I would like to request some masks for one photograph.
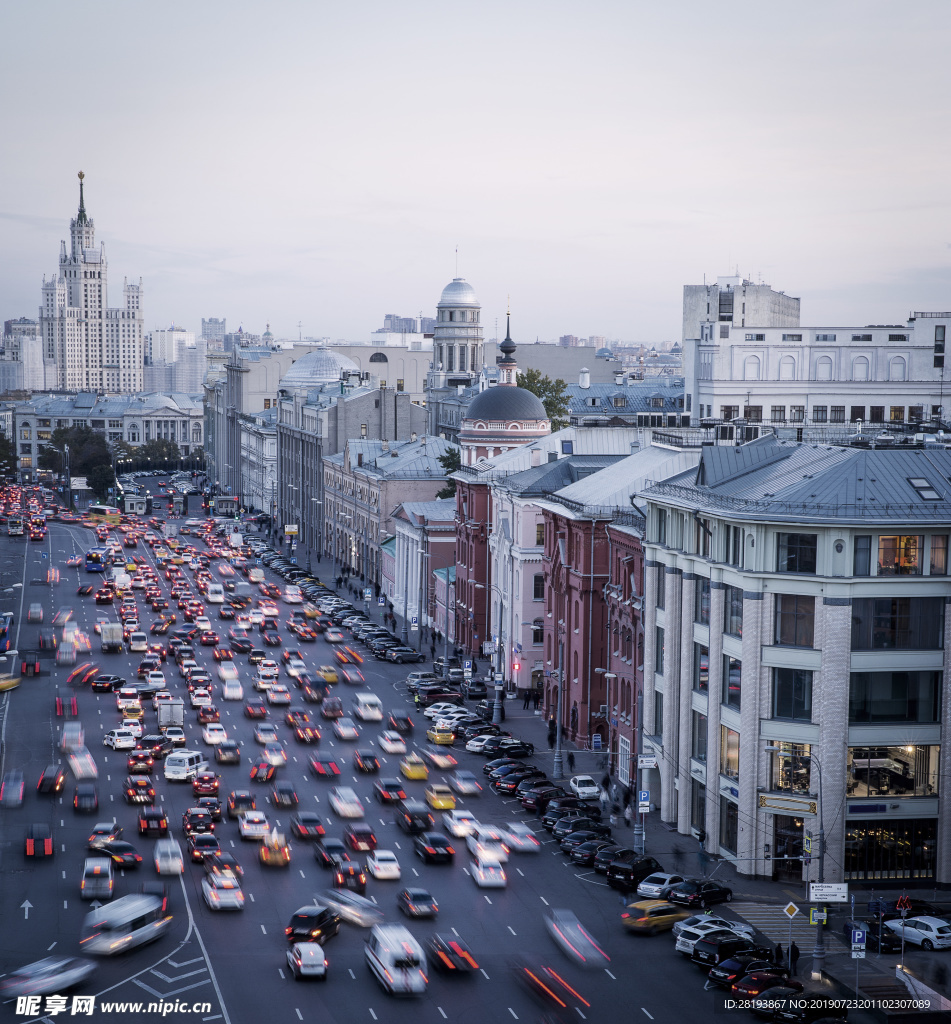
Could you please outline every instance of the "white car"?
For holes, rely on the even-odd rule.
[[[274,678],[267,676],[256,676],[254,683],[255,690],[266,693],[276,681]]]
[[[277,729],[275,725],[269,722],[261,722],[256,728],[254,733],[255,739],[258,744],[265,745],[272,742],[278,742],[279,740]]]
[[[484,888],[504,888],[507,883],[505,872],[499,859],[491,854],[485,853],[476,858],[470,866],[470,873],[477,886]]]
[[[449,784],[456,793],[465,796],[476,796],[480,795],[482,791],[482,787],[473,773],[466,770],[459,769],[449,776],[448,780]]]
[[[333,727],[334,733],[340,740],[355,741],[359,738],[359,730],[351,718],[344,717],[334,720]]]
[[[147,681],[150,687],[158,687],[158,689],[163,691],[168,689],[166,678],[163,672],[159,671],[148,672]]]
[[[171,741],[173,746],[185,746],[187,741],[186,737],[182,728],[175,726],[165,728],[165,736]]]
[[[120,724],[120,729],[124,730],[132,734],[137,739],[143,735],[143,730],[142,723],[136,719],[124,719]]]
[[[191,704],[192,708],[196,708],[211,705],[212,701],[210,692],[206,689],[195,689],[191,695]]]
[[[268,704],[275,705],[289,705],[291,702],[291,696],[289,691],[285,685],[272,685],[267,692],[266,699]]]
[[[276,767],[281,767],[287,763],[287,755],[283,745],[279,742],[270,742],[265,744],[262,756],[267,763]]]
[[[329,799],[330,803],[335,813],[342,818],[362,818],[364,814],[364,808],[356,792],[351,787],[335,787],[330,790]]]
[[[231,872],[219,874],[206,874],[202,879],[202,893],[206,903],[210,909],[215,910],[234,909],[243,910],[245,902],[245,897],[238,880]]]
[[[238,680],[229,680],[222,684],[222,700],[241,700],[243,697],[243,686]]]
[[[277,662],[273,660],[268,659],[259,663],[257,671],[258,677],[263,678],[268,678],[277,679],[279,676],[279,667]]]
[[[111,748],[114,750],[132,750],[135,746],[136,738],[130,731],[122,729],[117,729],[107,732],[103,740],[103,745]]]
[[[506,835],[500,827],[480,825],[467,835],[466,840],[467,847],[474,858],[489,856],[495,857],[501,864],[508,861],[508,848],[505,841]]]
[[[668,890],[674,886],[685,880],[685,876],[662,872],[656,872],[649,875],[640,882],[636,889],[636,894],[646,899],[655,899],[659,900],[666,899]]]
[[[293,678],[297,678],[298,676],[307,672],[307,668],[306,664],[303,660],[295,658],[290,660],[287,664],[285,669],[288,675]]]
[[[265,839],[270,831],[270,826],[266,816],[263,812],[254,810],[244,812],[239,818],[239,832],[242,839]]]
[[[263,610],[259,609],[252,609],[248,614],[250,624],[258,626],[262,623],[264,616]]]
[[[735,933],[751,938],[755,935],[755,926],[743,922],[725,919],[707,913],[693,915],[675,923],[672,929],[673,934],[676,939],[684,930],[694,928],[700,924],[711,924],[721,928],[729,929]]]
[[[322,946],[316,942],[300,942],[293,945],[288,949],[286,955],[287,963],[296,979],[315,977],[326,980],[328,962]]]
[[[676,950],[686,956],[691,956],[694,950],[695,945],[700,939],[719,936],[728,937],[732,934],[736,934],[731,928],[722,924],[715,924],[701,921],[701,922],[689,928],[683,928],[677,936],[675,946]]]
[[[424,709],[424,716],[431,719],[435,719],[444,713],[448,713],[458,708],[458,705],[446,702],[438,702]]]
[[[598,799],[600,795],[600,788],[597,782],[589,775],[578,775],[571,778],[569,782],[569,788],[573,794],[581,799]]]
[[[456,809],[442,814],[443,826],[448,833],[457,838],[463,838],[472,833],[480,824],[471,812],[464,809]]]
[[[366,859],[366,865],[369,872],[378,880],[399,880],[401,876],[401,868],[396,854],[391,851],[378,849],[368,852]]]
[[[206,616],[200,616],[195,619],[194,624],[201,632],[205,632],[212,631],[212,627],[210,619]]]
[[[217,673],[220,681],[225,682],[239,679],[239,672],[237,666],[231,661],[220,662],[217,669]]]
[[[157,840],[154,847],[154,861],[156,872],[160,875],[176,875],[184,873],[184,857],[179,842],[169,837]]]
[[[505,844],[510,852],[521,853],[536,853],[540,851],[541,845],[531,827],[519,822],[512,822],[504,826]]]
[[[378,739],[379,746],[387,753],[396,754],[405,754],[407,749],[404,739],[398,732],[391,730],[387,730],[382,733]]]
[[[219,723],[212,722],[206,724],[203,730],[203,738],[204,742],[210,745],[216,745],[223,742],[228,739],[228,735],[224,726]]]
[[[469,752],[482,753],[486,742],[490,737],[488,734],[486,735],[478,735],[467,742],[465,748]]]
[[[928,916],[919,916],[903,919],[894,919],[885,922],[885,926],[899,936],[903,936],[905,941],[920,946],[925,950],[940,949],[951,947],[951,923],[944,919]]]

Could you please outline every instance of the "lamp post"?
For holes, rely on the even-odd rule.
[[[822,793],[822,776],[821,763],[818,756],[813,753],[794,754],[790,751],[785,751],[773,745],[768,745],[764,750],[786,759],[808,759],[816,765],[818,778],[817,796],[818,828],[818,883],[824,882],[824,867],[825,845]],[[813,952],[813,965],[812,970],[814,980],[819,979],[823,970],[825,957],[824,926],[821,919],[816,922],[816,940]]]
[[[322,500],[311,498],[312,504],[320,507],[316,514],[317,536],[317,558],[318,564],[320,564],[322,547]],[[308,571],[311,567],[310,551],[308,552]]]
[[[495,700],[493,706],[492,725],[502,725],[502,695],[504,683],[500,677],[504,675],[502,664],[502,656],[503,642],[501,617],[501,600],[499,610],[499,625],[495,640],[495,669],[494,674]],[[488,590],[497,592],[501,598],[501,592],[496,584],[489,584]],[[487,589],[484,584],[474,583],[475,589]],[[491,631],[493,624],[490,620],[489,628]]]

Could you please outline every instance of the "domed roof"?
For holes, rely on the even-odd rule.
[[[479,307],[480,305],[473,288],[464,278],[457,277],[443,289],[437,308],[466,306]]]
[[[359,365],[348,357],[330,349],[318,348],[307,353],[293,363],[280,381],[280,386],[287,388],[306,388],[321,384],[339,380],[342,370],[359,372]]]
[[[542,401],[533,393],[521,387],[503,386],[492,387],[482,392],[473,399],[464,416],[465,420],[542,420],[549,419]]]

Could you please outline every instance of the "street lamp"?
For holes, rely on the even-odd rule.
[[[492,725],[502,725],[502,695],[504,683],[502,679],[503,673],[501,656],[503,644],[502,636],[501,603],[499,609],[499,629],[495,643],[495,657],[496,665],[494,675],[495,697],[492,721]],[[489,584],[488,590],[497,592],[501,598],[501,592],[496,584]],[[475,589],[487,589],[485,585],[478,583],[474,583]],[[488,628],[492,628],[491,621]]]
[[[315,505],[320,506],[317,516],[317,560],[319,565],[321,560],[322,540],[322,508],[323,502],[315,498],[311,498],[311,502]],[[311,570],[311,553],[309,544],[308,557],[308,570]]]
[[[818,819],[818,856],[819,860],[818,875],[818,883],[824,882],[824,868],[825,840],[823,818],[822,789],[822,776],[821,763],[817,755],[813,753],[794,753],[773,745],[766,745],[766,752],[773,753],[782,758],[791,759],[809,759],[816,765],[818,777],[818,799],[817,803]],[[813,953],[813,964],[812,971],[814,980],[821,978],[825,957],[824,922],[820,917],[816,925],[816,941]]]

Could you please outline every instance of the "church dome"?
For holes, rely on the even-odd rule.
[[[548,416],[542,401],[533,393],[520,387],[504,386],[496,386],[483,391],[472,400],[464,416],[465,420],[521,421],[528,420],[547,420]]]
[[[280,387],[292,389],[307,388],[340,380],[342,371],[360,372],[358,364],[351,359],[330,349],[318,348],[307,353],[293,363],[280,381]]]
[[[464,278],[457,277],[443,289],[437,308],[466,306],[473,307],[479,307],[480,305],[473,288]]]

